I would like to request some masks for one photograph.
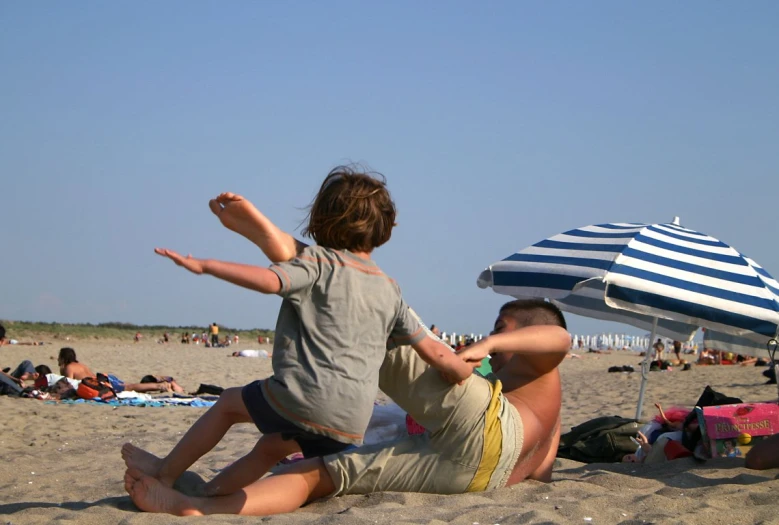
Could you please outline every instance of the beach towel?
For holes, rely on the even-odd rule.
[[[115,407],[127,406],[130,407],[167,407],[182,406],[198,408],[208,408],[214,405],[216,401],[199,398],[155,398],[147,399],[139,397],[121,399],[117,398],[105,401],[94,399],[89,400],[83,399],[52,401],[46,401],[47,404],[92,404]]]

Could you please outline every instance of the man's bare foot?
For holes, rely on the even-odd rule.
[[[135,469],[146,475],[159,479],[165,486],[172,487],[175,480],[169,480],[160,478],[160,471],[163,463],[162,459],[144,450],[129,443],[125,443],[122,447],[121,452],[122,457],[128,469]]]
[[[125,489],[136,506],[145,512],[166,513],[178,516],[200,516],[204,515],[195,506],[193,501],[188,497],[164,485],[158,480],[136,469],[130,468],[125,472]]]
[[[209,206],[211,210],[219,219],[224,226],[233,231],[247,238],[259,246],[261,243],[262,238],[258,236],[263,226],[264,217],[251,202],[239,195],[227,192],[221,194],[215,199],[209,200]]]

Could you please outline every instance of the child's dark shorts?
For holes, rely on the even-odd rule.
[[[300,447],[305,458],[321,457],[354,448],[354,445],[339,442],[328,437],[312,433],[297,426],[281,416],[270,406],[262,392],[262,380],[257,380],[243,387],[242,392],[242,398],[247,410],[258,429],[264,434],[280,433],[284,440],[294,439]]]

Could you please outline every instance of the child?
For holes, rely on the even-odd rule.
[[[389,338],[400,344],[411,344],[424,360],[438,369],[451,383],[461,382],[471,375],[471,367],[427,335],[402,299],[398,285],[386,276],[369,257],[372,251],[389,240],[395,219],[395,208],[384,182],[349,168],[337,168],[327,176],[310,208],[309,221],[305,230],[318,244],[304,249],[295,259],[266,268],[182,256],[165,249],[154,250],[196,274],[206,273],[258,292],[280,294],[283,298],[275,332],[272,362],[274,373],[270,378],[224,392],[215,406],[197,421],[167,457],[160,459],[127,443],[121,451],[128,466],[155,477],[168,487],[200,457],[213,448],[234,423],[253,421],[263,435],[251,452],[225,469],[205,487],[208,495],[230,494],[256,480],[287,455],[301,451],[305,457],[316,457],[337,452],[361,443],[378,389],[378,375]]]

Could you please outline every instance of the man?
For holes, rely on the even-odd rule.
[[[211,342],[211,347],[215,347],[219,346],[219,340],[218,336],[219,332],[219,328],[218,326],[215,322],[210,326]]]
[[[0,395],[20,395],[23,389],[23,382],[21,379],[17,378],[12,375],[0,370]],[[6,329],[0,324],[0,347],[7,344],[6,335]]]
[[[235,492],[202,498],[190,498],[166,486],[152,476],[158,458],[144,451],[137,462],[128,462],[124,487],[141,510],[182,515],[222,514],[265,515],[293,511],[305,503],[325,496],[383,491],[423,492],[449,494],[488,490],[530,479],[549,482],[559,440],[561,395],[558,367],[571,345],[562,313],[548,302],[535,300],[509,302],[501,308],[493,335],[465,349],[459,356],[476,368],[487,355],[491,355],[495,377],[491,380],[473,375],[460,386],[452,386],[407,346],[389,350],[380,373],[380,387],[429,432],[389,443],[365,446],[353,451],[302,461]],[[273,261],[294,256],[299,245],[291,236],[281,233],[249,203],[238,196],[223,194],[212,207],[226,226],[256,242]]]

